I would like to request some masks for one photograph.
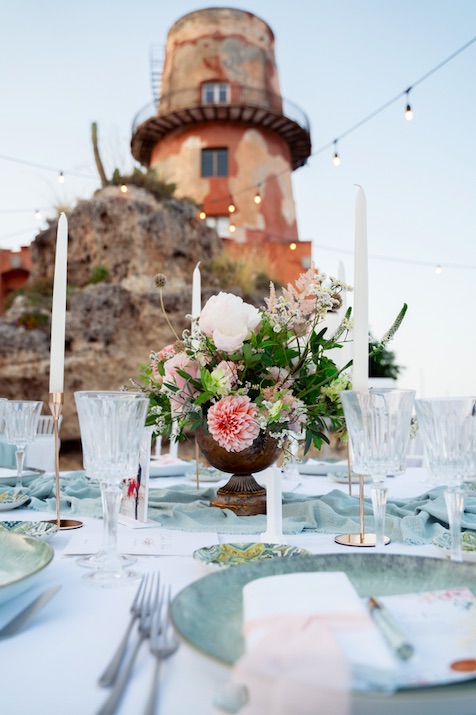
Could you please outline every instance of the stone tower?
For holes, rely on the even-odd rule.
[[[256,247],[275,275],[283,281],[293,280],[310,264],[311,244],[307,241],[299,241],[291,178],[292,171],[304,165],[311,152],[309,123],[303,112],[282,98],[274,52],[274,35],[268,25],[250,12],[227,8],[209,8],[187,14],[174,23],[168,33],[159,102],[150,117],[150,107],[139,113],[134,123],[131,146],[133,157],[146,167],[154,167],[160,178],[177,186],[177,195],[191,198],[201,207],[208,223],[216,228],[226,247],[236,256],[248,246]]]

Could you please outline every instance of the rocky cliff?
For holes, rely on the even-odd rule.
[[[172,341],[173,337],[162,314],[153,277],[158,273],[166,274],[168,281],[164,296],[165,305],[174,326],[179,333],[190,324],[186,317],[191,308],[191,278],[197,261],[208,261],[222,249],[217,234],[196,218],[196,207],[189,202],[170,199],[160,202],[145,190],[131,186],[125,195],[117,187],[108,187],[97,192],[91,200],[80,202],[69,215],[68,278],[69,287],[66,324],[65,367],[65,402],[61,435],[63,441],[79,439],[79,432],[73,393],[78,389],[116,389],[138,375],[138,365],[147,361],[150,351]],[[50,343],[49,328],[29,330],[17,325],[19,313],[25,310],[25,300],[19,297],[0,322],[0,370],[2,377],[1,395],[10,398],[43,400],[48,415],[49,351]],[[38,235],[31,246],[33,268],[30,280],[53,279],[56,236],[56,222]],[[100,269],[106,277],[101,283],[90,283],[91,274]]]

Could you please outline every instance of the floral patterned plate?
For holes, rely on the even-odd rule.
[[[21,534],[25,536],[35,537],[43,539],[47,539],[48,538],[58,531],[58,526],[55,524],[43,521],[0,521],[0,531],[13,532]]]
[[[461,545],[463,561],[476,562],[476,532],[470,531],[461,532]],[[449,532],[446,532],[433,540],[433,542],[446,556],[450,557],[450,536]]]
[[[310,552],[302,548],[294,546],[273,544],[257,542],[250,542],[248,543],[220,544],[209,547],[204,547],[197,550],[193,553],[194,558],[208,566],[221,567],[235,566],[274,558],[301,556],[310,554]]]
[[[0,511],[5,511],[13,509],[21,506],[25,504],[30,499],[29,495],[20,492],[18,493],[11,493],[5,492],[0,494]]]

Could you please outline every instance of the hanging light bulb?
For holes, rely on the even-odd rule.
[[[406,120],[411,121],[413,118],[413,112],[411,108],[411,106],[409,102],[409,95],[411,88],[408,88],[406,91],[407,101],[405,113],[405,116]]]
[[[231,214],[235,212],[236,211],[236,207],[231,197],[230,196],[230,201],[228,207],[228,212]]]
[[[207,215],[205,211],[202,209],[201,209],[198,215],[198,216],[200,220],[204,220],[205,219]]]
[[[35,212],[35,218],[38,220],[40,220],[42,215],[40,210],[37,209]]]
[[[295,242],[291,242],[289,246],[290,250],[294,251],[295,250],[297,249],[297,244]]]
[[[254,203],[258,205],[261,203],[262,199],[262,198],[260,194],[259,188],[258,188],[254,197]]]
[[[65,177],[63,172],[61,171],[58,176],[58,179],[59,183],[63,184],[65,181]]]
[[[229,228],[230,233],[234,233],[236,230],[236,226],[232,223],[230,223]]]
[[[442,272],[442,266],[438,264],[435,268],[435,273],[436,275],[440,275]]]
[[[337,140],[334,140],[335,153],[334,154],[333,161],[333,165],[337,167],[338,166],[340,165],[341,161],[340,157],[337,150]]]
[[[127,193],[128,189],[127,185],[123,183],[120,188],[120,191],[123,193]]]

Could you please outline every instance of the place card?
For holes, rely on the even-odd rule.
[[[118,552],[131,555],[168,556],[192,556],[193,552],[198,548],[219,544],[217,534],[210,532],[191,532],[163,529],[158,524],[154,527],[149,527],[136,530],[122,529],[118,530]],[[75,531],[68,544],[62,552],[63,556],[88,554],[97,552],[101,545],[102,535],[96,530],[88,530]]]

